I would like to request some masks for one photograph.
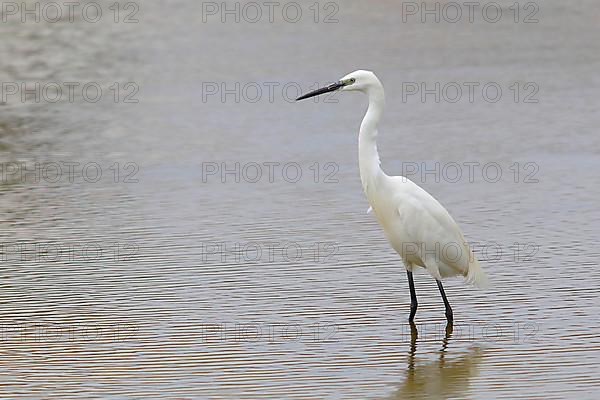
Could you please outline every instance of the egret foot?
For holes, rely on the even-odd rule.
[[[452,309],[448,308],[445,313],[447,320],[448,324],[451,325],[453,324],[453,314]]]

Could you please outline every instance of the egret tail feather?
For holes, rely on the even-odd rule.
[[[465,277],[465,282],[474,286],[481,289],[484,289],[488,287],[489,283],[487,276],[484,270],[480,266],[478,261],[475,258],[469,265],[468,271]]]

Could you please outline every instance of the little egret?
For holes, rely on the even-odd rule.
[[[444,207],[431,195],[406,177],[386,175],[381,168],[376,142],[378,131],[377,127],[383,113],[385,102],[384,88],[379,80],[373,72],[360,70],[347,75],[337,82],[299,97],[296,101],[335,91],[358,91],[366,94],[369,100],[368,109],[360,127],[359,136],[359,165],[361,182],[371,208],[391,245],[401,257],[406,268],[411,298],[409,321],[413,322],[418,305],[413,278],[414,267],[424,267],[436,281],[445,306],[445,315],[450,324],[453,320],[453,313],[443,288],[442,279],[455,276],[463,276],[466,282],[480,288],[486,287],[487,278],[466,241],[459,227]]]

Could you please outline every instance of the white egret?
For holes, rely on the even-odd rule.
[[[416,267],[424,267],[436,281],[444,303],[448,322],[453,323],[453,313],[444,291],[441,279],[456,276],[463,276],[466,282],[483,289],[487,283],[487,277],[474,256],[459,227],[444,207],[433,196],[404,176],[387,176],[381,168],[376,142],[378,132],[378,125],[383,113],[385,102],[384,88],[379,80],[373,72],[360,70],[347,75],[337,82],[299,97],[296,101],[335,91],[357,91],[367,94],[369,102],[368,109],[360,127],[359,136],[359,166],[362,185],[371,207],[390,244],[401,257],[406,268],[411,298],[409,321],[413,322],[418,305],[413,278],[413,272]]]

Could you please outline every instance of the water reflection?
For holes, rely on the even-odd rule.
[[[408,366],[405,380],[399,390],[393,395],[391,399],[440,399],[454,397],[463,398],[467,396],[471,379],[477,376],[479,372],[479,366],[483,358],[483,349],[479,347],[472,348],[467,353],[454,358],[448,351],[448,347],[451,342],[453,328],[453,324],[446,325],[445,334],[436,360],[420,364],[416,359],[417,353],[418,331],[415,324],[411,323],[410,327],[411,333],[411,339],[407,364]]]

